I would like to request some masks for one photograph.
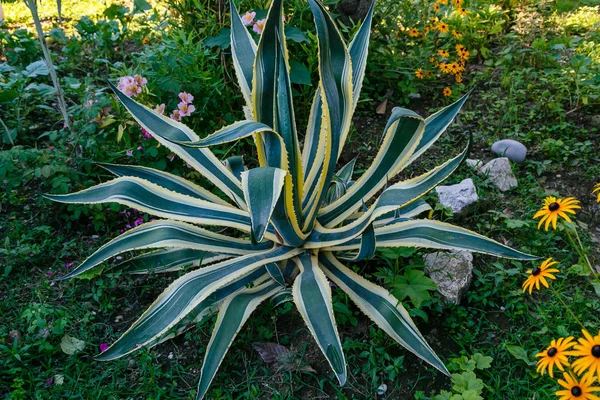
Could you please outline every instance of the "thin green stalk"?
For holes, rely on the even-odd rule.
[[[42,50],[43,55],[51,77],[54,86],[57,92],[57,98],[59,110],[63,118],[65,124],[68,129],[72,131],[69,117],[67,111],[66,103],[63,94],[57,75],[52,62],[51,56],[46,43],[43,29],[39,18],[36,0],[24,0],[32,15]]]
[[[583,328],[581,329],[585,329],[585,328],[581,322],[563,300],[552,284],[548,285],[557,298],[567,310],[575,321]]]
[[[599,277],[598,274],[593,267],[588,257],[587,253],[586,253],[583,245],[577,230],[577,228],[573,228],[582,253],[584,256],[584,258],[588,265],[593,275],[597,278]]]
[[[0,123],[4,129],[9,140],[12,146],[14,146],[14,142],[13,141],[9,130],[7,126],[2,119],[1,117],[0,119]]]

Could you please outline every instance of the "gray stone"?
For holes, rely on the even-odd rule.
[[[409,99],[420,99],[421,97],[422,96],[418,93],[409,93],[408,96]]]
[[[437,186],[436,191],[441,204],[452,209],[453,213],[460,213],[464,208],[478,200],[477,190],[473,183],[472,179],[468,178],[458,184],[446,186]]]
[[[502,191],[506,191],[519,185],[512,171],[508,158],[503,157],[492,160],[480,168],[481,173],[486,174],[491,182]]]
[[[503,157],[507,157],[511,161],[519,163],[524,161],[526,157],[527,153],[527,148],[521,143],[517,141],[510,139],[505,139],[496,142],[492,145],[491,150],[494,153]]]
[[[471,168],[477,170],[482,166],[483,166],[483,162],[481,160],[477,159],[466,159],[466,164]]]
[[[473,257],[471,253],[466,251],[459,251],[443,252],[441,251],[425,255],[423,258],[425,265],[425,272],[437,285],[437,290],[442,296],[446,302],[457,305],[459,304],[463,294],[469,287],[472,279],[473,263]]]

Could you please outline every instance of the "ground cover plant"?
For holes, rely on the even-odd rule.
[[[508,2],[483,1],[437,2],[377,2],[373,14],[365,77],[344,148],[335,166],[336,175],[325,196],[327,203],[351,188],[343,180],[362,177],[376,159],[393,105],[410,108],[427,117],[451,105],[474,86],[455,120],[430,148],[381,189],[418,177],[460,153],[472,135],[470,158],[493,159],[487,148],[498,139],[514,138],[528,147],[526,161],[511,165],[519,186],[501,193],[487,176],[462,163],[443,184],[454,184],[471,177],[480,199],[467,211],[457,215],[441,205],[433,191],[420,198],[421,209],[434,208],[416,217],[461,226],[542,259],[532,262],[474,254],[472,283],[458,305],[446,304],[423,265],[428,250],[415,247],[386,247],[361,261],[343,261],[349,270],[389,292],[393,301],[405,309],[426,342],[451,374],[449,378],[405,349],[365,316],[339,285],[331,284],[331,307],[346,365],[346,384],[342,387],[299,312],[287,294],[259,305],[231,344],[205,398],[371,398],[460,399],[569,398],[579,387],[579,399],[592,396],[598,383],[585,375],[596,367],[593,351],[600,323],[597,283],[599,202],[598,126],[598,5],[594,1]],[[54,2],[39,3],[42,25],[64,94],[73,130],[64,127],[49,72],[39,67],[42,55],[28,9],[20,2],[3,3],[7,22],[0,26],[0,181],[0,393],[3,398],[194,398],[218,313],[194,323],[179,336],[112,361],[98,361],[170,284],[199,268],[193,264],[170,273],[129,273],[125,268],[140,252],[125,252],[99,264],[78,279],[61,280],[112,239],[158,221],[146,211],[117,204],[63,205],[44,199],[43,193],[63,194],[81,191],[115,177],[107,168],[144,166],[207,187],[224,202],[229,197],[167,147],[142,128],[111,91],[104,77],[140,103],[181,121],[202,138],[249,115],[242,110],[246,103],[236,79],[231,47],[228,2],[205,4],[191,1],[149,3],[151,10],[128,3],[90,1],[85,12],[63,0],[62,21],[58,20]],[[319,74],[318,36],[308,1],[285,1],[285,27],[299,143],[303,145]],[[260,167],[251,137],[209,147],[216,157],[235,171],[239,153],[250,170]],[[246,30],[257,44],[262,35],[253,26],[267,18],[267,3],[244,1],[237,5]],[[459,43],[468,51],[460,82],[429,62],[431,55],[446,63],[437,50],[447,50],[452,58]],[[327,5],[346,44],[353,40],[365,20],[344,18],[348,4]],[[457,32],[426,31],[420,13],[439,19]],[[250,231],[210,228],[210,232],[249,242]],[[566,219],[549,209],[566,202],[580,206]],[[419,80],[418,67],[433,73]],[[413,26],[426,36],[410,37]],[[445,86],[453,92],[444,98]]]

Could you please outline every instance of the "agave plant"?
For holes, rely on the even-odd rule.
[[[112,360],[130,353],[143,346],[149,347],[180,334],[205,317],[218,314],[205,355],[197,395],[203,398],[236,334],[259,304],[270,298],[275,304],[292,299],[319,347],[342,385],[347,381],[347,369],[334,317],[329,279],[342,289],[368,317],[401,345],[445,374],[449,373],[423,337],[401,304],[386,290],[368,281],[344,264],[371,257],[377,248],[406,246],[439,249],[458,249],[523,260],[535,258],[463,228],[416,216],[431,209],[421,198],[456,170],[468,153],[468,143],[460,154],[418,177],[390,185],[390,180],[419,157],[438,139],[455,117],[467,96],[425,119],[411,111],[397,107],[392,111],[374,162],[360,177],[353,181],[353,162],[335,172],[358,100],[365,70],[373,7],[348,45],[324,5],[316,0],[308,0],[314,17],[319,47],[319,79],[302,148],[295,122],[283,16],[283,0],[273,0],[258,46],[243,25],[235,6],[231,3],[231,45],[234,66],[250,116],[201,139],[186,126],[152,111],[111,86],[117,97],[143,128],[215,185],[212,192],[189,181],[162,171],[138,166],[102,165],[117,178],[82,191],[66,195],[46,195],[54,201],[86,204],[116,202],[162,218],[130,230],[107,243],[64,278],[73,277],[100,266],[108,258],[124,252],[153,249],[116,266],[132,273],[169,272],[193,265],[201,267],[180,276],[99,359]],[[207,147],[234,141],[251,136],[257,148],[258,168],[246,169],[240,156],[220,161]],[[220,233],[199,227],[220,227]]]

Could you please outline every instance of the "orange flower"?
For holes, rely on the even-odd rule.
[[[463,36],[462,34],[455,30],[452,30],[452,35],[456,38],[462,38]]]
[[[462,83],[462,74],[455,74],[455,81],[458,83]]]
[[[449,87],[445,87],[443,90],[443,96],[448,97],[452,95],[452,91]]]
[[[458,14],[462,16],[466,16],[468,14],[467,10],[461,7],[458,7],[456,10]]]
[[[448,0],[438,0],[438,3],[442,5],[446,5],[448,4]]]
[[[409,36],[412,37],[416,37],[420,36],[420,35],[419,31],[415,28],[411,28],[409,31]]]
[[[442,33],[446,33],[449,31],[449,27],[446,23],[442,22],[439,22],[437,26],[438,31]]]
[[[418,68],[415,72],[416,77],[419,79],[423,79],[425,76],[423,72],[422,68]]]
[[[440,11],[440,8],[439,3],[438,5],[437,3],[433,5],[433,11],[437,13],[441,12]]]
[[[449,52],[445,50],[441,49],[437,50],[438,54],[442,57],[444,58],[448,58],[449,56]]]
[[[456,7],[461,7],[463,4],[463,0],[452,0],[453,5]]]
[[[450,64],[444,63],[440,63],[439,65],[439,69],[444,73],[451,73],[451,69]]]

